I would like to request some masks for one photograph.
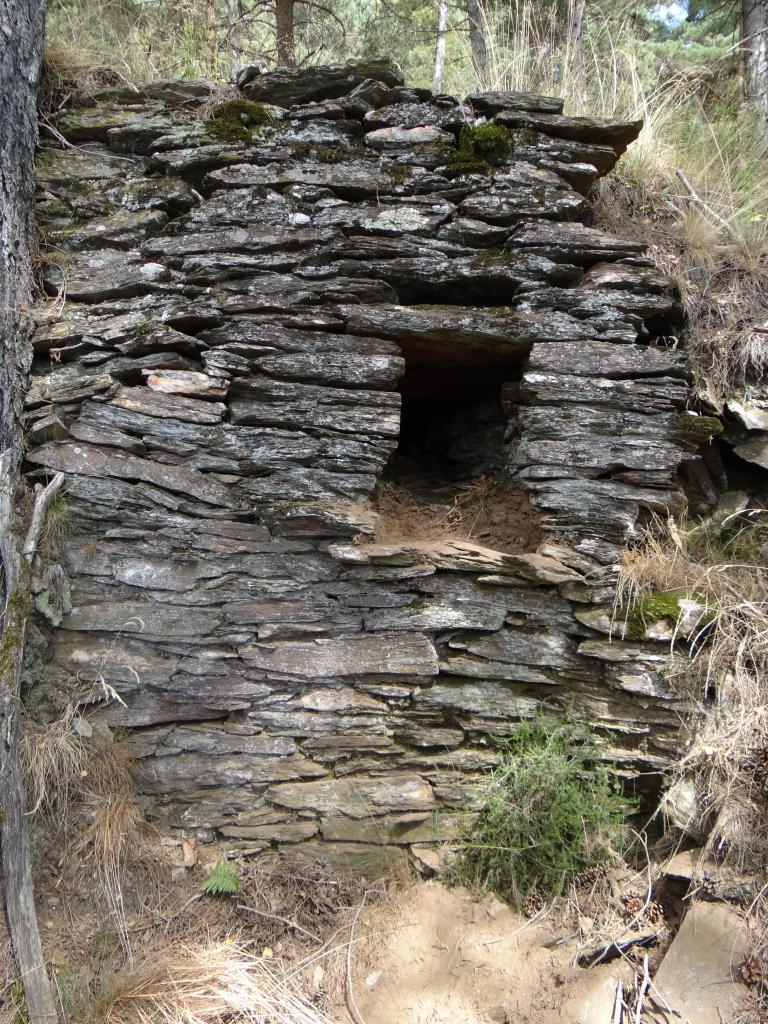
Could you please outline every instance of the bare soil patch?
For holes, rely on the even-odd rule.
[[[451,485],[442,479],[419,474],[380,484],[372,500],[372,507],[379,516],[372,542],[382,544],[419,541],[436,541],[452,539],[470,540],[489,548],[508,553],[531,553],[537,549],[543,538],[537,516],[530,504],[527,494],[510,479],[500,476],[480,476],[469,482]]]
[[[384,938],[375,969],[366,975],[356,970],[354,996],[362,1019],[368,1024],[505,1024],[558,1024],[601,1021],[600,1008],[611,1003],[619,977],[631,976],[631,969],[613,964],[586,970],[572,966],[574,947],[570,944],[548,949],[545,944],[553,938],[552,922],[526,919],[490,895],[476,901],[465,888],[447,888],[436,881],[418,883],[400,896],[398,928]],[[373,913],[365,923],[371,928]]]

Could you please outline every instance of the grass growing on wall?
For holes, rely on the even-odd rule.
[[[487,781],[481,812],[459,835],[459,850],[449,869],[449,879],[492,892],[521,908],[532,894],[546,900],[562,893],[568,883],[584,870],[613,858],[623,845],[623,823],[628,800],[614,788],[607,769],[597,761],[584,735],[579,735],[570,723],[550,724],[540,720],[532,724],[524,722],[506,745],[500,764]]]

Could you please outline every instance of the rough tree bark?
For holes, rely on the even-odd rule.
[[[768,130],[768,0],[741,0],[740,13],[740,25],[742,42],[740,51],[742,84],[745,98],[763,118],[764,132]]]
[[[433,83],[433,91],[437,93],[441,92],[442,87],[445,59],[447,31],[448,9],[448,0],[439,0],[437,38],[435,56]]]
[[[487,68],[486,20],[484,11],[480,0],[466,0],[466,9],[469,21],[469,34],[474,66],[480,87],[484,87]]]
[[[236,81],[237,75],[241,68],[240,34],[242,15],[241,0],[227,0],[227,36],[231,57],[231,81]]]
[[[572,55],[572,64],[574,72],[574,86],[579,102],[583,103],[586,99],[586,66],[584,46],[584,16],[586,0],[573,0],[571,8],[571,20],[569,28],[570,44]]]
[[[14,496],[18,485],[22,455],[21,415],[31,359],[31,308],[33,289],[32,263],[36,249],[33,215],[34,181],[34,152],[37,135],[36,104],[44,40],[45,0],[0,0],[0,608],[3,617],[0,626],[0,836],[5,910],[14,951],[21,974],[30,1024],[49,1024],[56,1019],[56,1010],[42,954],[34,903],[28,841],[18,757],[21,674],[27,613],[26,585],[37,537],[27,537],[33,548],[30,556],[14,527]]]
[[[292,67],[296,66],[294,29],[295,19],[295,0],[275,0],[277,56],[278,65]]]

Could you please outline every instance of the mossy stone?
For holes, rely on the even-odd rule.
[[[671,426],[671,433],[678,441],[696,448],[722,433],[724,428],[722,423],[717,417],[707,416],[691,415],[683,413],[673,416]]]
[[[212,115],[206,122],[206,130],[209,135],[227,142],[247,142],[252,140],[255,131],[272,121],[272,117],[264,104],[242,99],[234,99],[217,106]]]
[[[487,123],[472,127],[465,125],[460,129],[458,151],[453,165],[466,165],[474,170],[502,164],[514,152],[514,135],[508,128],[492,123]]]
[[[626,622],[628,640],[640,641],[645,639],[647,629],[654,623],[666,620],[674,627],[677,623],[681,614],[680,601],[691,600],[701,605],[706,605],[705,599],[697,595],[681,590],[654,593],[638,600],[622,612],[620,618]],[[705,625],[715,617],[713,612],[702,615],[701,625]]]
[[[412,176],[412,169],[406,165],[394,163],[387,163],[383,168],[395,185],[401,185],[410,180]]]

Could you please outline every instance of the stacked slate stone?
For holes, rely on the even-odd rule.
[[[686,412],[690,380],[683,355],[667,343],[682,315],[674,289],[638,246],[584,226],[587,193],[637,135],[640,124],[563,116],[559,99],[502,91],[457,100],[404,85],[396,65],[380,60],[334,67],[242,73],[239,97],[222,105],[204,82],[155,83],[143,89],[105,88],[84,108],[65,110],[55,126],[69,145],[40,151],[38,209],[45,240],[47,288],[67,301],[40,312],[33,384],[28,397],[29,478],[64,470],[71,518],[55,565],[37,580],[37,605],[49,620],[44,661],[28,699],[40,709],[80,700],[96,728],[127,727],[153,813],[176,827],[250,851],[287,844],[361,862],[398,859],[407,846],[448,836],[498,757],[490,738],[510,735],[522,718],[568,711],[589,724],[618,772],[631,776],[659,772],[674,749],[682,703],[661,681],[664,646],[609,639],[614,559],[644,513],[680,508],[679,469],[695,465],[706,428]],[[512,554],[456,539],[377,544],[370,498],[398,444],[401,378],[407,365],[470,367],[484,363],[517,369],[516,403],[507,437],[505,471],[527,489],[547,539],[536,553]]]

